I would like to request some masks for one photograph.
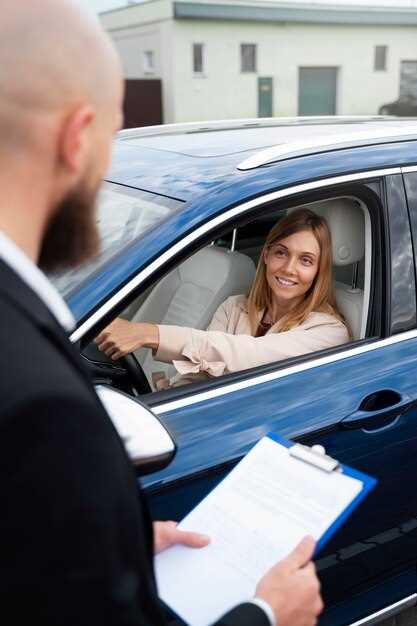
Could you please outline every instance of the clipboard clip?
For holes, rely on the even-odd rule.
[[[321,446],[314,446],[310,447],[302,444],[297,443],[289,448],[289,454],[294,457],[318,468],[328,473],[339,470],[340,472],[340,466],[339,461],[326,454],[324,448]]]

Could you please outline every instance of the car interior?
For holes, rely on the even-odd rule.
[[[206,329],[218,306],[229,296],[247,293],[254,277],[256,266],[266,236],[270,229],[286,212],[282,210],[265,210],[264,214],[223,234],[205,247],[199,250],[172,270],[131,304],[121,316],[135,322],[144,321]],[[338,308],[348,323],[353,341],[365,338],[370,297],[372,245],[369,211],[363,201],[353,197],[343,196],[302,205],[317,213],[326,218],[330,228],[332,238],[333,272],[334,286]],[[152,388],[152,373],[163,372],[169,378],[176,373],[172,365],[155,361],[150,350],[138,349],[135,354]],[[293,211],[301,205],[287,209]]]

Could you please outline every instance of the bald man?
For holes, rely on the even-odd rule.
[[[0,492],[3,500],[0,521],[0,624],[23,626],[33,622],[48,626],[164,626],[165,619],[158,600],[153,569],[153,554],[178,542],[202,550],[209,539],[197,534],[180,532],[173,522],[150,524],[146,504],[122,444],[66,336],[74,324],[70,311],[41,271],[74,266],[89,258],[98,248],[93,207],[99,184],[108,164],[111,137],[120,125],[122,93],[119,62],[112,45],[95,21],[69,0],[3,0],[0,27],[0,388]],[[233,609],[217,624],[263,626],[313,626],[322,607],[317,579],[310,561],[315,544],[307,538],[286,559],[267,572],[248,602]]]

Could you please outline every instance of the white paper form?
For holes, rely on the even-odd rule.
[[[333,522],[362,489],[361,481],[338,472],[326,472],[290,456],[287,448],[266,436],[245,457],[223,481],[178,525],[181,529],[200,532],[211,536],[210,546],[200,549],[175,546],[158,555],[155,560],[159,596],[190,626],[207,626],[234,606],[253,597],[257,583],[264,573],[279,560],[286,556],[307,533],[318,540]]]

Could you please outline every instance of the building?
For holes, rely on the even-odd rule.
[[[162,108],[164,123],[217,119],[328,114],[352,115],[361,114],[376,114],[382,104],[396,100],[400,95],[413,94],[417,97],[417,8],[414,3],[402,8],[391,6],[368,6],[288,2],[264,0],[149,0],[101,14],[101,22],[114,40],[123,60],[125,77],[129,79],[160,79],[162,86]]]

